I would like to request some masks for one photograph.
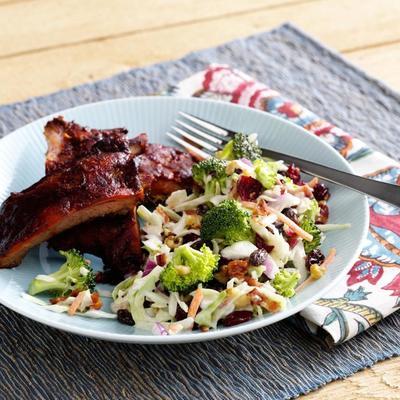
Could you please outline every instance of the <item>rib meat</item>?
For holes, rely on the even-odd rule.
[[[84,253],[89,253],[102,258],[104,269],[112,271],[117,280],[123,278],[125,274],[131,273],[139,269],[142,263],[142,256],[140,234],[136,216],[136,206],[135,203],[126,215],[114,215],[98,218],[72,228],[53,238],[49,241],[49,246],[57,250],[66,250],[74,248]],[[73,122],[67,122],[60,116],[46,123],[45,134],[48,144],[48,151],[46,157],[46,174],[51,174],[68,166],[72,166],[79,160],[92,154],[109,153],[121,151],[129,153],[133,156],[142,152],[147,142],[147,134],[140,135],[130,141],[127,138],[127,130],[122,128],[106,130],[87,129]]]
[[[72,122],[67,122],[61,117],[57,117],[47,123],[45,127],[45,134],[48,145],[48,150],[46,156],[46,174],[48,175],[72,166],[79,160],[90,155],[113,152],[127,152],[136,157],[140,178],[148,198],[152,199],[165,196],[176,190],[184,188],[190,189],[192,185],[191,168],[194,162],[190,154],[181,151],[176,148],[157,144],[149,144],[147,135],[143,133],[130,140],[127,137],[127,130],[123,128],[118,128],[106,130],[89,129]]]
[[[130,149],[129,142],[127,138],[127,130],[123,128],[119,128],[106,130],[88,129],[73,122],[67,122],[61,117],[57,117],[47,123],[44,130],[44,133],[47,140],[48,148],[46,156],[46,175],[71,167],[79,160],[88,156],[103,153],[122,152],[129,153]]]
[[[152,201],[165,197],[174,191],[181,189],[192,189],[193,183],[191,171],[194,161],[190,154],[183,152],[176,148],[159,144],[147,144],[143,153],[136,157],[136,162],[138,166],[140,180],[143,186],[146,198]]]
[[[140,184],[134,159],[128,154],[120,153],[104,153],[83,158],[75,163],[71,168],[46,176],[29,188],[19,193],[13,193],[3,204],[0,210],[0,267],[12,267],[18,265],[29,249],[68,229],[98,217],[113,214],[126,214],[133,211],[137,202],[143,198],[143,190]]]

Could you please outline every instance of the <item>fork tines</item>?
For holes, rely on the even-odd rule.
[[[223,144],[225,143],[230,139],[232,132],[226,130],[209,122],[189,114],[183,112],[179,112],[179,117],[175,120],[176,126],[171,127],[172,132],[167,132],[167,135],[173,140],[185,148],[196,156],[203,159],[209,157],[222,148]]]

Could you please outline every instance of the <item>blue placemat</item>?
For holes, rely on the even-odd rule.
[[[345,377],[380,360],[399,354],[400,314],[396,313],[349,342],[328,351],[291,324],[284,322],[240,336],[208,343],[168,346],[144,346],[107,343],[75,336],[54,330],[28,320],[0,306],[0,399],[68,399],[72,398],[109,399],[167,399],[209,398],[214,399],[280,399],[293,397],[316,388],[332,380]],[[229,43],[219,47],[190,54],[182,59],[133,70],[100,82],[85,85],[21,103],[0,107],[0,135],[4,135],[16,128],[41,116],[79,104],[106,99],[159,92],[212,62],[228,63],[245,71],[347,130],[358,133],[360,138],[398,159],[396,144],[397,129],[400,124],[400,96],[380,83],[375,81],[293,27],[286,25],[276,30]]]

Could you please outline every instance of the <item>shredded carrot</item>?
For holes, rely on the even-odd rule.
[[[303,282],[295,289],[296,293],[298,293],[314,281],[311,277],[309,277]]]
[[[255,202],[243,201],[241,201],[242,206],[246,208],[253,209],[255,209],[257,205]]]
[[[203,294],[201,289],[199,288],[198,288],[195,293],[193,298],[190,304],[187,316],[193,318],[194,318],[197,313],[200,306],[200,304],[203,298]]]
[[[71,304],[68,310],[68,314],[71,316],[73,316],[76,312],[81,304],[85,295],[85,292],[79,292],[79,293],[75,299]]]
[[[276,215],[278,220],[285,224],[300,237],[307,241],[311,241],[313,240],[313,236],[304,230],[294,222],[286,216],[283,214],[269,207],[265,204],[264,209],[268,212],[273,214]]]
[[[307,184],[305,184],[294,190],[288,190],[290,194],[295,194],[303,192],[306,197],[312,197],[313,195],[313,191],[311,187]]]
[[[92,303],[93,303],[90,307],[91,309],[95,309],[96,310],[101,309],[102,305],[103,305],[102,301],[98,292],[95,292],[91,294]]]
[[[331,248],[329,251],[327,256],[321,265],[321,268],[327,268],[329,264],[331,264],[332,263],[334,259],[336,254],[336,250],[335,248]]]
[[[102,300],[100,299],[95,303],[94,303],[89,307],[92,309],[98,310],[101,309],[101,308],[103,304]]]
[[[53,304],[53,305],[66,300],[67,298],[67,296],[62,296],[60,297],[52,298],[50,299],[50,303]]]
[[[327,256],[324,261],[320,266],[322,268],[327,268],[329,264],[331,264],[333,261],[336,254],[336,250],[335,248],[331,248],[329,251]],[[300,292],[302,290],[306,287],[311,283],[314,282],[314,279],[310,276],[300,285],[296,288],[296,293]]]
[[[319,183],[319,179],[317,177],[313,177],[307,184],[309,187],[314,188],[316,184],[317,185]]]

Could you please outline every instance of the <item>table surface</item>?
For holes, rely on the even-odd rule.
[[[287,21],[292,22],[330,47],[344,54],[346,58],[372,75],[382,80],[395,89],[400,90],[400,1],[392,0],[249,0],[235,0],[231,2],[224,0],[149,0],[145,1],[133,0],[0,0],[0,105],[48,93],[79,84],[107,77],[119,72],[132,68],[179,57],[188,52],[217,45],[229,40],[267,30]],[[345,380],[333,382],[303,398],[309,399],[384,399],[400,399],[400,357],[380,363]]]

